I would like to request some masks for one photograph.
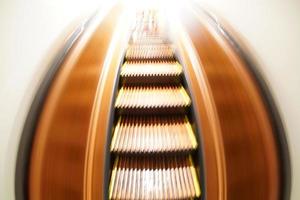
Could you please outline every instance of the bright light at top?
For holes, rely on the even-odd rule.
[[[169,9],[174,9],[175,7],[177,8],[179,3],[181,3],[181,1],[167,0],[125,0],[128,2],[128,6],[132,8],[134,8],[138,10],[147,9],[155,9],[159,10],[168,8]]]

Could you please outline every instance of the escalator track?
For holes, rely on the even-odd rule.
[[[200,197],[200,187],[198,173],[192,155],[199,147],[196,137],[188,116],[188,111],[192,103],[183,83],[183,70],[181,64],[175,59],[173,46],[157,28],[159,23],[154,11],[144,11],[132,33],[139,37],[131,38],[125,56],[125,61],[121,67],[119,89],[115,103],[116,115],[117,120],[113,133],[110,150],[114,155],[109,190],[109,199],[194,199]]]

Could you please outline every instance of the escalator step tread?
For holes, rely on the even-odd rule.
[[[120,72],[121,77],[138,77],[143,76],[141,77],[154,76],[179,76],[182,72],[182,66],[177,62],[125,62],[122,67],[121,70],[121,74]]]
[[[160,116],[148,116],[150,117],[140,116],[135,117],[133,116],[126,116],[120,117],[116,126],[112,140],[111,147],[111,152],[122,153],[155,153],[172,152],[189,151],[193,150],[197,148],[197,142],[190,123],[188,120],[187,116],[171,116],[173,115],[164,117]]]
[[[191,103],[190,97],[182,86],[122,86],[118,94],[115,105],[116,109],[129,108],[165,108],[188,107]]]
[[[198,180],[196,173],[196,169],[192,161],[191,156],[168,156],[146,157],[139,157],[141,158],[121,156],[123,157],[117,157],[114,164],[112,172],[112,176],[109,189],[109,198],[112,199],[190,199],[199,197],[201,192]]]
[[[163,44],[167,42],[167,40],[161,37],[155,36],[143,36],[145,35],[141,36],[135,35],[136,36],[132,36],[132,39],[131,44]]]
[[[197,156],[195,152],[199,146],[191,123],[189,119],[191,100],[189,95],[183,86],[184,77],[183,68],[177,61],[175,54],[175,47],[167,37],[164,22],[160,23],[160,15],[153,10],[138,12],[125,56],[125,61],[120,70],[119,88],[115,103],[115,116],[117,120],[113,128],[110,146],[111,157],[113,161],[111,166],[109,188],[109,199],[127,200],[132,199],[198,199],[201,193],[198,176],[199,170],[199,165],[194,165],[193,161]]]
[[[126,52],[125,58],[128,60],[150,59],[163,59],[167,60],[174,59],[173,49],[171,45],[167,44],[141,44],[143,45],[137,44],[130,44]]]

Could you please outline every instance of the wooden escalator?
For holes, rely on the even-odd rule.
[[[76,200],[129,199],[154,199],[261,200],[288,199],[283,197],[289,195],[289,157],[283,128],[277,110],[265,83],[247,55],[230,34],[226,32],[221,23],[199,8],[196,4],[188,3],[174,16],[170,11],[164,25],[160,14],[153,10],[138,12],[135,20],[131,21],[132,6],[117,2],[114,6],[102,10],[75,30],[49,67],[49,72],[45,77],[34,99],[25,122],[20,142],[16,168],[16,200],[47,200],[72,199]],[[172,9],[167,8],[165,15]]]

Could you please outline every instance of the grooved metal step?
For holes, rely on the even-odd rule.
[[[160,44],[167,43],[167,41],[161,37],[149,35],[150,36],[138,35],[134,35],[132,38],[131,44]]]
[[[191,100],[185,90],[182,86],[122,86],[119,92],[116,100],[115,107],[124,114],[127,113],[133,113],[138,112],[139,109],[143,113],[147,112],[152,113],[168,112],[177,113],[175,112],[181,113],[191,104]]]
[[[201,193],[195,167],[190,156],[158,156],[154,158],[148,157],[144,157],[136,158],[123,156],[117,158],[114,164],[109,190],[109,198],[112,199],[190,199],[199,197]]]
[[[150,62],[125,62],[121,68],[120,77],[121,75],[121,80],[123,84],[146,84],[169,83],[167,84],[175,83],[179,83],[181,79],[182,70],[182,66],[177,62],[156,61],[152,61]]]
[[[154,60],[174,60],[173,50],[171,46],[168,44],[130,44],[128,48],[125,56],[126,60]]]
[[[142,116],[128,116],[120,117],[116,126],[112,140],[111,147],[111,151],[117,153],[159,153],[174,152],[189,151],[193,150],[197,148],[197,142],[191,126],[186,116],[174,116],[149,116],[148,117]]]
[[[177,76],[181,75],[182,71],[182,66],[177,62],[125,62],[121,69],[121,71],[120,75],[123,77],[133,77],[144,76],[142,77],[149,76]]]

